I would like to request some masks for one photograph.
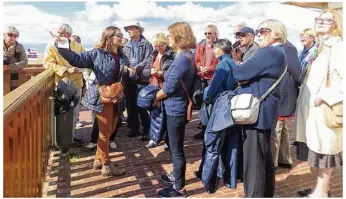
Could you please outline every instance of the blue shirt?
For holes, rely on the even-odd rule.
[[[140,40],[136,41],[131,41],[131,44],[133,48],[132,49],[132,53],[131,51],[132,55],[130,61],[129,59],[130,63],[130,66],[135,67],[138,63],[138,48],[139,42]]]
[[[182,80],[188,93],[190,94],[192,89],[193,84],[196,73],[195,61],[192,52],[184,52],[177,54],[168,70],[165,72],[164,77],[163,91],[169,96],[164,102],[165,108],[167,115],[172,116],[185,116],[186,114],[188,102],[188,97],[183,88],[180,82]]]

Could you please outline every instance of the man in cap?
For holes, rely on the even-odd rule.
[[[255,35],[255,33],[253,29],[249,27],[242,27],[240,31],[235,33],[236,37],[239,38],[240,44],[241,47],[244,48],[243,54],[241,55],[240,60],[235,60],[237,61],[244,62],[249,58],[256,54],[259,49],[259,48],[258,44],[254,41]]]
[[[79,96],[79,99],[81,99],[83,83],[83,76],[82,71],[77,68],[70,65],[59,53],[53,43],[47,44],[46,51],[44,57],[44,68],[52,68],[55,74],[55,82],[57,86],[62,78],[67,77],[71,79],[74,82],[76,90]],[[67,38],[69,42],[69,46],[71,50],[77,53],[80,53],[85,51],[83,47],[77,42],[72,39],[72,35],[73,31],[71,26],[67,24],[62,24],[58,29],[56,36],[63,37]],[[82,140],[76,138],[75,133],[75,128],[79,114],[80,107],[79,102],[74,111],[73,124],[72,128],[73,142],[78,145],[82,144]]]
[[[129,136],[130,137],[138,136],[140,134],[138,130],[140,123],[138,117],[139,114],[143,128],[143,135],[142,140],[144,141],[148,140],[148,136],[150,125],[150,120],[148,112],[142,108],[137,107],[137,99],[139,90],[143,87],[148,85],[149,81],[149,77],[145,77],[143,74],[143,70],[147,63],[150,55],[153,50],[151,43],[143,36],[144,28],[137,22],[136,24],[130,25],[124,28],[126,32],[128,32],[130,40],[124,44],[123,50],[124,54],[128,57],[130,63],[130,67],[134,71],[134,75],[124,77],[125,85],[126,105],[128,116],[127,122],[130,129]]]

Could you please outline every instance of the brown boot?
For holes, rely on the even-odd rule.
[[[111,163],[107,165],[103,165],[102,167],[102,171],[101,172],[103,176],[120,176],[125,174],[126,173],[126,169],[118,168],[116,167]]]
[[[101,160],[97,159],[96,158],[93,164],[93,169],[96,170],[101,170],[102,168],[102,164]],[[112,162],[113,166],[115,167],[119,166],[118,165]]]

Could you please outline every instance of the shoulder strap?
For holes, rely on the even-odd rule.
[[[264,100],[271,92],[280,82],[286,73],[287,69],[287,65],[286,64],[284,72],[282,74],[278,80],[274,83],[264,95],[263,94],[259,100],[260,102]]]
[[[191,118],[191,114],[192,102],[191,98],[190,98],[184,83],[181,79],[180,82],[180,83],[183,88],[184,91],[187,96],[189,101],[188,104],[188,111],[187,109],[188,113],[187,115],[187,119],[189,122]]]

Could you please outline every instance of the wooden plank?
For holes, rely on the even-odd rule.
[[[2,73],[4,74],[4,78],[3,83],[4,83],[3,90],[4,93],[2,94],[4,95],[8,94],[11,90],[10,74],[11,73],[7,72]]]
[[[45,71],[36,76],[32,79],[28,81],[16,89],[4,96],[4,118],[9,114],[18,111],[18,106],[23,103],[31,97],[42,88],[42,85],[46,85],[45,84],[49,79],[54,78],[53,75],[54,74],[52,70],[45,70]]]

